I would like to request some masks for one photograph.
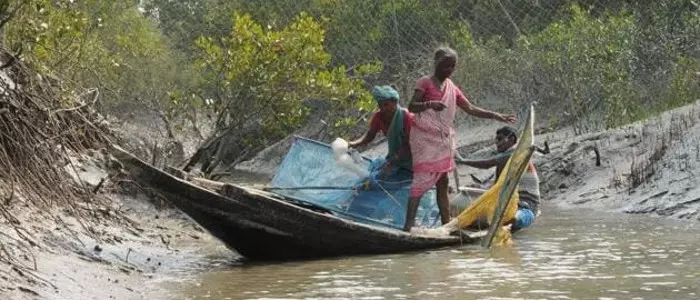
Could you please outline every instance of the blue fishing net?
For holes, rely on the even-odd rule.
[[[331,145],[299,137],[295,137],[289,150],[268,187],[275,193],[302,203],[323,208],[340,217],[371,225],[376,225],[400,229],[404,227],[406,210],[412,177],[412,173],[402,169],[395,169],[391,175],[379,177],[380,169],[384,161],[382,157],[372,160],[364,158],[360,166],[370,172],[369,178],[360,175],[337,164]],[[436,201],[436,192],[432,188],[421,199],[416,219],[416,226],[427,227],[436,227],[440,225],[440,219]]]

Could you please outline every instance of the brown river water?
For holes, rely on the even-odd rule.
[[[660,218],[583,210],[563,210],[545,205],[541,218],[531,227],[515,234],[515,246],[488,250],[472,244],[446,249],[388,255],[349,257],[311,261],[267,264],[237,264],[229,262],[216,264],[194,273],[190,270],[177,279],[157,284],[168,291],[167,299],[700,299],[700,239],[697,231],[700,227],[697,222],[679,221]],[[279,245],[279,251],[284,251],[284,245]]]

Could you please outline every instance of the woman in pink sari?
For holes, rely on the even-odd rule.
[[[505,115],[480,108],[470,103],[464,94],[449,78],[454,71],[457,61],[457,55],[454,50],[444,47],[437,50],[434,57],[435,70],[433,76],[425,76],[419,79],[409,106],[409,111],[416,113],[409,140],[413,162],[413,180],[408,204],[404,231],[410,231],[414,223],[420,199],[428,190],[435,186],[437,190],[437,203],[439,208],[442,224],[450,222],[448,191],[448,178],[447,174],[455,168],[454,156],[455,146],[455,133],[453,121],[458,107],[468,114],[478,117],[492,119],[508,123],[515,123],[515,117],[511,115]]]

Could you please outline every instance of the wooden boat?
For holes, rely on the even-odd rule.
[[[482,242],[488,248],[494,235],[496,226],[491,226],[488,232],[460,232],[460,236],[429,236],[410,234],[397,229],[404,221],[395,219],[382,220],[383,216],[355,213],[350,210],[360,196],[355,196],[345,210],[318,200],[333,199],[326,194],[306,195],[306,201],[297,194],[278,190],[274,193],[253,188],[189,177],[184,172],[169,168],[165,171],[153,167],[115,145],[111,151],[123,164],[134,180],[152,187],[221,241],[249,260],[280,260],[309,259],[334,256],[393,253],[475,243],[485,236]],[[342,181],[343,176],[333,178],[330,173],[342,172],[337,169],[322,169],[335,162],[322,151],[330,151],[326,145],[319,147],[320,143],[311,141],[307,146],[297,148],[293,145],[281,167],[272,183],[279,185],[303,186],[315,178],[325,178],[329,181]],[[494,214],[494,220],[500,220],[503,210],[535,148],[533,131],[534,111],[530,106],[530,112],[513,156],[515,160],[506,175],[504,188],[499,195],[498,208]],[[304,162],[322,166],[309,172],[298,170],[304,166]],[[389,191],[380,187],[398,206],[390,210],[395,213],[403,209]],[[369,206],[378,208],[390,202],[371,202]],[[428,214],[429,226],[435,226],[435,217]],[[318,150],[310,150],[314,142]],[[426,202],[434,204],[434,200],[426,198]],[[438,213],[430,208],[423,211]],[[309,197],[317,199],[308,202]]]
[[[199,179],[189,179],[187,175],[172,169],[167,172],[154,167],[116,146],[112,146],[112,154],[123,163],[124,167],[135,181],[149,186],[158,191],[167,199],[213,235],[247,259],[260,261],[310,259],[326,257],[371,254],[382,254],[438,248],[463,244],[476,243],[485,232],[472,232],[456,236],[436,237],[412,235],[393,228],[369,225],[339,217],[329,210],[290,199],[266,191],[230,184]]]

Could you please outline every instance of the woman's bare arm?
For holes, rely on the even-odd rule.
[[[458,106],[466,113],[476,117],[484,118],[488,119],[492,119],[507,123],[511,123],[511,124],[516,122],[515,115],[505,115],[485,109],[473,105],[470,101],[466,100],[466,101],[458,103]]]
[[[354,148],[365,146],[374,140],[376,136],[376,132],[372,130],[368,130],[362,137],[356,140],[349,142],[349,147]]]
[[[428,108],[421,101],[422,98],[424,94],[424,92],[416,89],[413,94],[410,103],[409,101],[408,109],[409,111],[415,113],[424,111]]]
[[[417,89],[416,88],[409,104],[408,109],[410,112],[417,113],[430,109],[438,110],[439,111],[445,108],[444,104],[437,102],[423,102],[422,99],[424,95],[424,91]]]

